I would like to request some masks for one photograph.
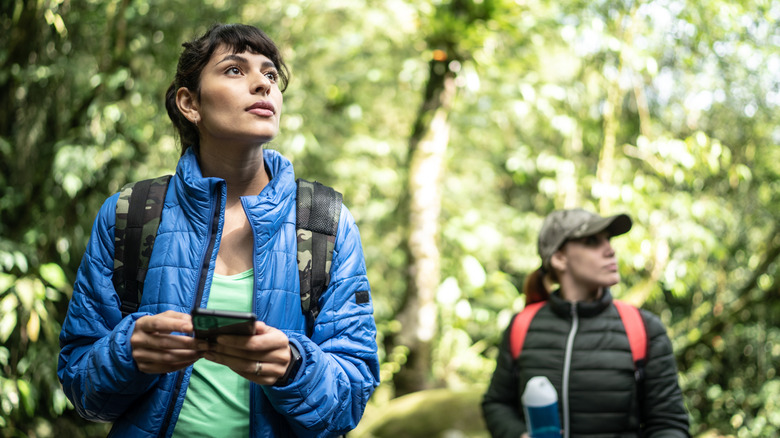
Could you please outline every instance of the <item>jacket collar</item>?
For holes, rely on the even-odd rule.
[[[226,191],[225,181],[220,178],[203,176],[199,165],[197,156],[192,148],[188,148],[177,164],[177,192],[184,195],[178,197],[178,201],[182,208],[188,212],[190,217],[199,222],[210,223],[213,199],[219,194],[221,201],[220,210],[224,210]],[[248,208],[255,208],[262,204],[261,211],[254,211],[262,216],[269,214],[275,214],[273,223],[280,219],[278,212],[289,207],[289,203],[294,203],[296,186],[292,163],[276,151],[264,148],[264,160],[266,168],[270,175],[270,183],[256,196],[243,197]],[[267,220],[267,217],[260,220]]]
[[[285,221],[290,221],[295,225],[295,214],[296,184],[293,166],[290,161],[274,150],[264,149],[264,159],[266,168],[270,175],[270,181],[258,195],[243,197],[242,201],[249,214],[250,221],[255,231],[256,244],[261,247],[273,234],[277,232]]]
[[[278,204],[289,198],[295,192],[296,186],[294,170],[291,162],[277,151],[269,149],[264,149],[264,162],[270,178],[269,184],[265,187],[259,195],[263,201]]]
[[[183,181],[188,194],[197,198],[202,197],[210,198],[211,193],[225,182],[221,178],[211,177],[206,178],[202,175],[197,156],[192,148],[188,148],[177,165],[177,173]],[[270,182],[261,193],[272,198],[282,197],[286,196],[295,182],[293,167],[290,161],[274,150],[264,149],[264,160],[266,169],[270,174]]]
[[[572,314],[572,307],[576,308],[577,315],[581,317],[593,317],[601,313],[612,304],[613,298],[609,289],[607,288],[599,299],[592,301],[587,301],[577,302],[575,307],[574,303],[567,301],[562,298],[559,289],[552,293],[549,299],[550,306],[555,313],[564,318],[569,318]]]
[[[176,199],[181,208],[186,212],[188,217],[195,222],[197,228],[208,226],[213,216],[213,199],[222,193],[221,200],[223,205],[217,207],[223,209],[226,191],[224,180],[212,177],[206,178],[202,175],[197,156],[192,148],[188,148],[178,162],[176,176],[171,182],[176,185]]]

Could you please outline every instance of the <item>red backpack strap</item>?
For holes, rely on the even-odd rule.
[[[647,357],[647,337],[645,325],[639,309],[632,305],[614,299],[613,303],[617,309],[626,331],[630,346],[634,363],[637,368],[641,367],[644,363]]]
[[[647,339],[646,328],[639,309],[632,305],[616,300],[612,300],[619,314],[625,329],[629,342],[635,369],[634,375],[637,386],[638,414],[640,423],[640,436],[646,425],[645,398],[645,366],[647,358]]]
[[[529,327],[532,320],[540,308],[546,304],[546,301],[541,301],[526,305],[524,309],[514,317],[510,333],[510,351],[514,360],[518,358],[522,350],[525,338]]]

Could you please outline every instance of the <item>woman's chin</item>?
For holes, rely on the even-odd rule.
[[[608,287],[614,286],[620,282],[620,276],[618,273],[614,273],[607,278],[605,282],[605,286]]]

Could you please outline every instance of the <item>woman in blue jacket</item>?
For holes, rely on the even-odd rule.
[[[319,314],[309,337],[299,295],[296,235],[296,182],[291,162],[263,146],[278,134],[288,71],[275,44],[259,28],[243,25],[215,25],[201,37],[184,45],[175,78],[166,95],[166,108],[181,138],[183,153],[167,191],[161,220],[138,311],[124,317],[112,281],[117,194],[108,199],[99,212],[77,278],[62,332],[58,374],[66,394],[83,418],[114,423],[111,436],[248,436],[255,437],[340,435],[356,426],[379,379],[375,324],[360,237],[354,220],[345,206],[341,209],[328,287],[321,297]],[[190,310],[203,307],[254,312],[258,317],[253,336],[219,336],[214,344],[194,338]]]

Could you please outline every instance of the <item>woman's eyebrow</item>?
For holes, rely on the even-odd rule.
[[[226,56],[215,65],[219,65],[225,62],[229,62],[229,61],[242,63],[243,64],[247,64],[249,63],[248,59],[242,56],[235,54],[226,55]],[[262,63],[261,67],[262,69],[269,68],[276,68],[275,64],[271,60],[267,60]]]
[[[246,58],[239,55],[233,54],[231,54],[226,56],[220,61],[216,64],[218,65],[222,63],[231,61],[236,62],[244,63],[245,64],[249,62]]]

